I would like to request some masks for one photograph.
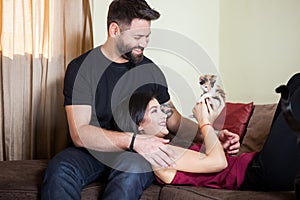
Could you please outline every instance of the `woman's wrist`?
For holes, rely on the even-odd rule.
[[[212,124],[210,123],[205,123],[201,125],[200,126],[199,128],[202,133],[203,133],[203,129],[206,127],[212,126]]]
[[[201,120],[198,122],[199,126],[200,127],[206,124],[211,124],[209,120]]]

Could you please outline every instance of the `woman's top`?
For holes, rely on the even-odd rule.
[[[214,188],[233,189],[239,189],[244,179],[247,167],[251,161],[257,153],[255,151],[250,153],[245,153],[235,156],[226,155],[228,166],[223,170],[219,172],[215,173],[192,173],[180,171],[177,171],[176,175],[170,185],[184,185],[201,186]],[[189,148],[190,149],[199,152],[201,148],[201,144],[197,144]],[[163,184],[163,182],[157,177],[159,183]]]

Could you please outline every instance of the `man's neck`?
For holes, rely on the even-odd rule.
[[[100,50],[106,58],[107,58],[112,61],[116,63],[125,63],[129,61],[127,60],[120,55],[118,54],[116,49],[113,45],[108,42],[105,42],[104,44],[100,46]]]

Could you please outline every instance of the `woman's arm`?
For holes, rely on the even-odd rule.
[[[166,168],[155,170],[154,172],[163,182],[167,183],[171,183],[177,171],[177,170],[182,171],[194,173],[211,173],[218,172],[222,170],[227,167],[227,162],[223,148],[214,132],[213,128],[206,126],[203,130],[208,132],[204,140],[206,147],[205,154],[199,152],[170,145],[168,146],[181,156],[175,161],[175,168]]]
[[[213,112],[210,107],[211,106],[206,107],[205,103],[200,103],[195,106],[193,110],[195,116],[198,122],[203,136],[206,149],[204,154],[202,153],[170,145],[170,147],[179,154],[182,155],[176,161],[176,166],[173,168],[161,169],[155,170],[155,174],[163,181],[166,183],[171,183],[175,175],[177,170],[182,171],[194,173],[209,173],[218,172],[222,170],[227,167],[227,162],[223,148],[215,134],[213,127],[210,125],[209,120],[210,116],[209,112]]]

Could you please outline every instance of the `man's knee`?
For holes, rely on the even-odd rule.
[[[112,170],[111,175],[110,173],[109,181],[107,185],[103,195],[103,199],[140,199],[141,196],[144,190],[151,185],[154,179],[154,173],[152,172],[138,173],[132,173],[115,170]],[[128,191],[133,191],[129,193],[128,192]]]
[[[149,162],[146,160],[140,155],[136,153],[127,152],[123,152],[115,161],[115,162],[112,167],[114,169],[120,171],[132,173],[142,173],[151,172],[153,171],[151,166]]]

